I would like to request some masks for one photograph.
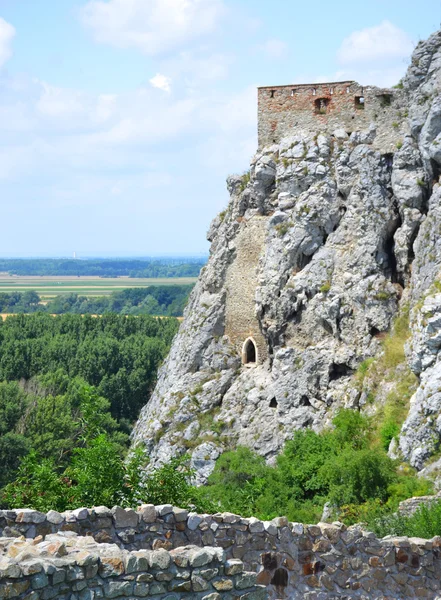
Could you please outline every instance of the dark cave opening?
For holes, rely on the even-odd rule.
[[[329,382],[338,380],[343,377],[351,376],[354,372],[349,366],[343,363],[331,363],[329,370]]]
[[[322,318],[321,323],[322,325],[325,330],[325,331],[331,335],[335,334],[334,333],[332,326],[326,321],[323,319]]]
[[[402,221],[397,204],[396,199],[394,199],[393,204],[395,215],[394,220],[390,222],[383,243],[382,250],[386,257],[386,263],[383,267],[384,272],[386,277],[388,277],[392,283],[397,283],[404,289],[405,285],[404,274],[398,271],[396,255],[395,254],[395,243],[394,236],[396,232],[402,225]]]
[[[275,397],[273,397],[270,402],[269,407],[275,409],[278,407],[278,403]]]
[[[310,402],[308,397],[306,395],[302,395],[302,396],[299,402],[299,406],[312,406]]]
[[[387,332],[379,330],[379,329],[373,326],[372,326],[369,331],[370,336],[380,340],[385,338],[384,337],[387,335]]]
[[[439,181],[441,174],[441,165],[434,160],[432,159],[431,158],[430,162],[433,175],[433,182],[435,183]]]
[[[384,164],[389,172],[392,171],[394,158],[394,154],[392,153],[386,153],[382,155],[382,159]]]
[[[306,254],[301,253],[298,260],[298,267],[299,271],[303,270],[312,260],[313,256],[313,254],[309,255],[304,255]]]

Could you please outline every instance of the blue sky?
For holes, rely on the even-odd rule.
[[[389,0],[313,2],[279,0],[0,0],[0,185],[2,232],[0,239],[0,255],[9,256],[88,255],[113,255],[194,254],[208,252],[205,234],[211,219],[227,204],[226,175],[245,170],[256,147],[256,86],[354,78],[364,84],[394,85],[404,73],[413,47],[441,25],[441,0]]]

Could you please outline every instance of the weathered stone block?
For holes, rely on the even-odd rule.
[[[133,590],[134,586],[132,582],[122,581],[108,581],[104,587],[104,594],[105,598],[115,598],[123,596],[130,596]]]
[[[215,589],[220,592],[223,592],[232,590],[234,586],[232,580],[227,578],[223,578],[212,582],[212,584]]]
[[[133,528],[137,527],[139,518],[137,513],[133,510],[129,509],[124,509],[117,506],[112,508],[112,513],[116,528]]]

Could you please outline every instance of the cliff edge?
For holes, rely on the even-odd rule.
[[[363,97],[364,127],[348,131],[348,114],[340,126],[334,113],[331,132],[323,123],[328,104],[315,104],[316,120],[292,121],[281,134],[281,122],[277,122],[278,142],[261,148],[252,160],[249,173],[227,179],[231,199],[226,211],[214,218],[207,237],[211,242],[210,257],[190,298],[181,327],[160,373],[155,391],[140,416],[133,435],[133,443],[145,442],[153,464],[190,450],[201,483],[213,469],[216,458],[226,449],[243,444],[271,460],[296,429],[310,427],[318,430],[326,426],[339,407],[361,408],[367,405],[366,394],[355,381],[361,363],[371,357],[381,357],[383,337],[404,304],[410,308],[410,339],[407,346],[408,364],[419,380],[395,451],[419,469],[437,449],[441,435],[441,295],[435,286],[441,265],[441,30],[417,46],[407,73],[398,91],[369,89]],[[375,111],[368,108],[369,97],[377,103]]]

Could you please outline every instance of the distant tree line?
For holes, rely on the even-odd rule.
[[[5,293],[0,293],[0,313],[25,313],[44,312],[52,314],[62,314],[66,313],[81,314],[95,314],[99,315],[111,313],[127,315],[182,316],[190,292],[193,286],[189,285],[172,285],[168,286],[152,286],[145,288],[129,288],[114,292],[107,296],[93,297],[82,296],[74,293],[59,295],[45,304],[41,304],[41,300],[37,292],[33,291]]]
[[[5,272],[12,275],[29,276],[85,276],[112,277],[127,276],[137,278],[154,278],[163,277],[167,278],[182,277],[197,277],[206,260],[199,258],[130,259],[92,259],[88,260],[60,259],[0,259],[0,272]]]

